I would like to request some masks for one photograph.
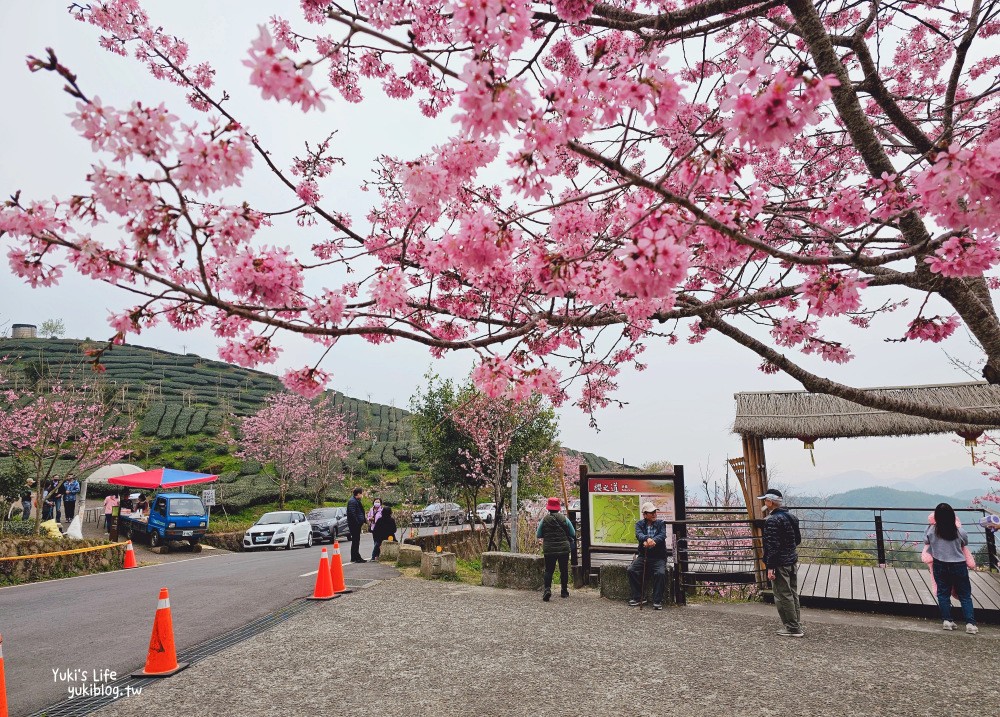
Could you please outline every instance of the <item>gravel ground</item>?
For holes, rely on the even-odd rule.
[[[804,610],[805,639],[779,638],[774,633],[779,625],[773,607],[762,605],[702,605],[643,612],[599,598],[593,590],[574,591],[569,599],[542,603],[538,594],[400,577],[313,608],[278,626],[96,713],[102,717],[256,715],[346,714],[374,711],[383,715],[533,714],[558,715],[769,715],[879,715],[890,716],[994,714],[1000,707],[996,678],[1000,630],[986,625],[978,636],[942,632],[936,622]],[[317,661],[323,653],[337,658]]]

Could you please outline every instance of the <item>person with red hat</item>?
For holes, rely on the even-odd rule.
[[[549,601],[551,597],[551,587],[555,567],[558,561],[561,579],[561,598],[569,598],[568,583],[569,568],[568,564],[571,542],[576,536],[575,529],[567,517],[560,514],[561,504],[558,498],[553,497],[548,499],[546,508],[549,512],[539,523],[536,534],[542,547],[545,564],[543,601]]]

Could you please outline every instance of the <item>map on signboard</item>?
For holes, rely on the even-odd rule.
[[[595,544],[632,547],[636,542],[634,526],[639,514],[641,496],[637,494],[591,494],[591,518],[593,526],[592,536]]]

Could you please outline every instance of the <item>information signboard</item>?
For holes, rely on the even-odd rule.
[[[658,509],[657,518],[670,522],[676,520],[676,485],[674,477],[664,475],[632,477],[618,475],[610,476],[587,477],[587,488],[589,515],[589,544],[594,549],[603,547],[636,548],[635,523],[642,518],[641,507],[644,502],[652,502]],[[671,529],[668,523],[667,532],[667,546],[671,545]]]
[[[201,497],[203,504],[207,507],[216,506],[216,493],[215,489],[206,489],[202,492]]]

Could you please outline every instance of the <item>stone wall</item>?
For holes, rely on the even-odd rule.
[[[234,552],[243,552],[243,538],[245,531],[240,531],[225,533],[208,533],[201,539],[201,543],[217,548],[223,549]]]
[[[544,583],[544,558],[539,555],[498,552],[484,552],[482,556],[482,585],[490,587],[531,590],[540,590]]]
[[[435,551],[438,545],[442,546],[442,550],[455,553],[461,559],[477,558],[484,551],[488,538],[488,533],[483,531],[461,530],[452,532],[435,535],[431,532],[427,534],[422,534],[417,537],[408,537],[402,541],[406,544],[419,546],[422,551],[431,552]],[[432,529],[424,528],[423,531],[429,531]]]
[[[628,564],[624,563],[619,564],[609,563],[600,566],[599,571],[600,596],[613,600],[627,601],[630,596],[630,589],[627,574]],[[666,569],[664,599],[664,603],[670,604],[674,603],[673,588],[673,566],[668,564]],[[652,587],[651,580],[646,580],[644,599],[651,602]]]
[[[122,569],[124,564],[125,543],[119,543],[110,548],[54,557],[0,561],[0,583],[5,585],[23,583]],[[33,537],[29,538],[6,538],[0,541],[0,557],[24,556],[58,552],[109,544],[102,540],[71,540]]]

